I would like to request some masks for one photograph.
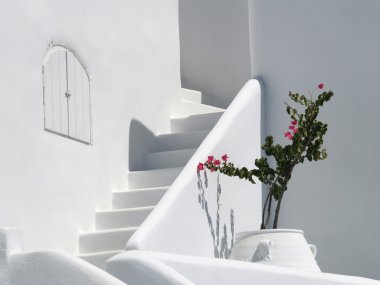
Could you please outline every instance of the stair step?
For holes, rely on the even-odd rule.
[[[166,134],[158,135],[157,138],[159,150],[162,151],[179,150],[184,149],[197,148],[202,142],[205,138],[209,132],[209,130],[201,130],[199,131],[194,131],[178,133]]]
[[[133,207],[139,207],[152,206],[156,205],[167,191],[169,187],[159,187],[151,188],[137,189],[128,191],[120,192],[114,192],[112,195],[113,200],[112,203],[114,209],[123,209]]]
[[[116,255],[124,251],[122,250],[118,250],[120,251],[111,251],[92,253],[88,254],[84,254],[77,256],[84,260],[101,269],[104,270],[106,269],[105,266],[107,260]]]
[[[201,103],[202,95],[203,94],[199,91],[183,88],[181,88],[180,93],[183,99],[191,101],[197,103]]]
[[[96,212],[95,223],[96,229],[99,230],[121,228],[136,227],[142,224],[142,223],[154,208],[154,206],[147,207],[140,207],[134,208],[113,210],[107,211],[100,211]]]
[[[182,118],[175,118],[171,119],[171,131],[174,133],[184,132],[188,131],[197,130],[209,130],[213,128],[213,127],[217,122],[220,118],[222,116],[223,112],[215,112],[217,113],[212,113],[192,115],[188,117]]]
[[[154,170],[138,171],[128,173],[129,183],[129,189],[147,188],[156,187],[163,187],[172,184],[183,168],[181,167],[176,168],[158,169]]]
[[[179,115],[184,117],[187,116],[195,115],[200,114],[207,114],[211,113],[224,112],[225,110],[220,108],[208,105],[197,103],[184,99],[182,101],[182,105],[178,112]]]
[[[92,253],[99,252],[112,251],[123,250],[127,242],[138,227],[131,227],[129,228],[125,228],[108,230],[104,230],[87,233],[80,234],[79,239],[79,250],[80,254]]]
[[[144,166],[146,170],[159,169],[167,168],[182,167],[186,165],[189,160],[196,150],[197,149],[183,149],[181,150],[176,150],[160,152],[149,153],[145,155],[144,160]]]

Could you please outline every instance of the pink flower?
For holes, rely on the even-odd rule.
[[[214,160],[214,157],[212,156],[208,156],[208,158],[207,162],[211,162],[210,163]]]
[[[318,86],[319,89],[323,89],[324,88],[324,84],[322,83],[321,82]]]
[[[228,161],[227,160],[229,157],[226,155],[228,154],[226,154],[222,156],[222,160],[224,161]]]
[[[199,163],[197,167],[197,170],[201,171],[199,170],[204,170],[204,166],[203,163]]]
[[[215,172],[215,169],[213,168],[210,169],[211,172]]]
[[[295,126],[295,124],[296,126],[298,122],[295,120],[294,120],[290,123]]]
[[[290,140],[294,139],[293,138],[293,137],[294,136],[290,135],[286,137]]]
[[[216,166],[220,165],[221,163],[221,161],[219,160],[215,160],[214,163]]]
[[[291,125],[290,124],[289,129],[294,129],[294,127],[295,126]]]
[[[286,132],[285,131],[284,136],[287,137],[292,134],[290,132]]]
[[[293,131],[294,134],[298,133],[298,129],[295,128]]]

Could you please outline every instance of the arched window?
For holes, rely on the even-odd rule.
[[[43,92],[44,114],[44,130],[56,134],[90,145],[92,141],[92,130],[90,86],[90,81],[87,72],[76,56],[69,50],[62,46],[55,45],[49,48],[44,57],[43,62]]]

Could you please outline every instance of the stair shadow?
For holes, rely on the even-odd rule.
[[[143,124],[139,121],[133,118],[130,124],[129,135],[129,171],[140,171],[144,170],[144,158],[145,154],[158,151],[158,144],[156,135]]]

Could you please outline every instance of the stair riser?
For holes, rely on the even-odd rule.
[[[146,170],[159,169],[179,167],[184,167],[194,153],[196,149],[186,149],[184,150],[172,151],[166,152],[150,153],[145,155],[144,160],[144,165]]]
[[[143,188],[162,187],[166,186],[171,185],[179,174],[182,168],[170,168],[172,169],[153,170],[149,171],[129,172],[129,189],[139,189]]]
[[[181,88],[180,93],[183,99],[188,100],[192,102],[199,103],[201,103],[202,99],[202,93],[199,91],[197,91],[189,89]]]
[[[90,234],[81,235],[79,238],[79,250],[81,254],[92,253],[97,252],[110,251],[123,250],[127,242],[132,235],[134,233],[135,229],[131,230],[99,233],[95,232]]]
[[[186,118],[171,119],[171,131],[174,133],[199,130],[211,130],[220,118],[222,114],[223,113],[213,113],[211,114],[196,115]]]
[[[157,137],[159,150],[160,151],[180,150],[183,149],[196,148],[200,145],[207,135],[209,131],[197,131],[199,132],[185,133],[181,133],[164,135],[160,135]]]
[[[224,110],[222,109],[207,105],[192,102],[187,100],[183,100],[181,111],[180,113],[182,117],[189,116],[199,114],[207,114],[212,113],[223,112]]]
[[[168,188],[162,188],[164,189],[147,190],[124,192],[117,192],[113,193],[113,209],[121,209],[133,207],[139,207],[152,206],[157,204],[166,192]]]
[[[100,253],[89,255],[79,256],[79,257],[97,267],[103,270],[105,270],[106,261],[117,254],[122,252],[123,251],[118,251],[116,252],[110,252]]]
[[[96,229],[101,230],[108,229],[123,228],[132,227],[136,227],[142,224],[142,223],[150,213],[153,209],[146,209],[144,210],[135,210],[107,212],[100,212],[96,213]]]

